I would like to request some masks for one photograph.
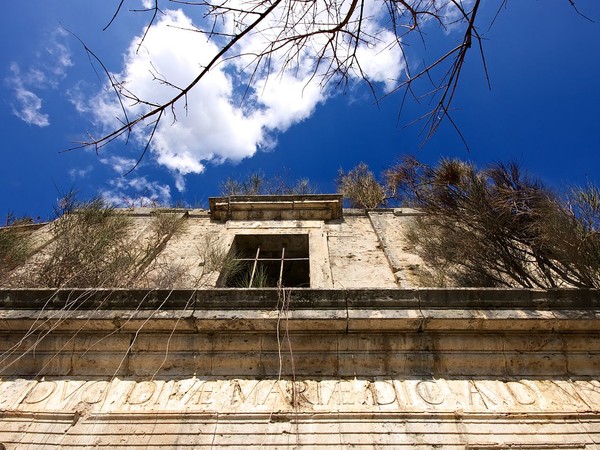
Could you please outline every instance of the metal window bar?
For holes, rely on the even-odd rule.
[[[310,259],[308,257],[286,258],[285,253],[286,247],[282,245],[281,256],[277,258],[260,258],[261,248],[257,247],[256,253],[254,258],[236,258],[236,260],[241,261],[253,261],[252,268],[249,284],[248,287],[253,287],[254,279],[256,275],[259,261],[279,261],[280,263],[279,274],[277,284],[278,287],[282,287],[283,283],[283,277],[284,261],[307,261]]]
[[[257,247],[256,256],[255,255],[253,266],[249,283],[249,284],[250,289],[253,285],[253,282],[257,266],[260,253],[260,247],[261,246]]]
[[[283,269],[285,257],[285,246],[282,247],[281,259],[279,275],[278,284],[277,284],[280,289],[283,285],[282,280],[283,273]]]

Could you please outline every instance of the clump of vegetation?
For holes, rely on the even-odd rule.
[[[126,244],[127,233],[131,226],[130,218],[118,213],[102,199],[96,198],[84,203],[75,202],[73,198],[67,198],[61,206],[62,215],[51,224],[53,241],[49,254],[41,260],[33,275],[36,279],[34,284],[50,287],[86,287],[117,286],[121,284],[121,280],[134,264],[135,257]]]
[[[69,193],[59,203],[55,211],[57,218],[46,226],[37,248],[33,249],[30,227],[17,226],[21,222],[15,222],[14,226],[0,228],[0,272],[5,286],[17,287],[88,288],[110,288],[129,287],[152,288],[198,287],[213,284],[221,272],[235,272],[237,261],[230,257],[217,238],[211,235],[206,237],[206,242],[198,248],[201,270],[192,270],[186,265],[170,259],[163,252],[169,240],[182,231],[186,224],[185,215],[182,211],[159,209],[152,211],[150,220],[144,219],[136,226],[135,218],[114,208],[101,198],[95,198],[89,201],[78,201],[73,193]]]
[[[275,287],[278,283],[274,280],[269,279],[267,268],[258,263],[253,273],[252,270],[246,270],[240,271],[234,279],[232,284],[240,288],[254,288]]]
[[[153,219],[151,225],[153,233],[159,238],[167,236],[171,236],[179,231],[182,227],[181,214],[165,211],[156,210],[153,214]]]
[[[317,189],[312,185],[308,179],[304,178],[291,183],[287,177],[279,175],[270,178],[261,172],[255,172],[244,178],[234,178],[228,177],[221,185],[221,195],[225,196],[248,195],[304,195],[317,193]]]
[[[203,271],[202,275],[204,276],[210,273],[224,274],[227,275],[237,273],[241,268],[242,263],[236,253],[232,253],[222,245],[218,238],[208,235],[205,238],[204,245],[198,249],[203,261]]]
[[[130,270],[128,277],[130,284],[135,284],[141,287],[149,287],[161,289],[171,288],[181,285],[186,276],[184,267],[173,263],[169,264],[160,256],[169,239],[181,231],[184,225],[184,220],[179,213],[157,210],[153,213],[150,225],[150,234],[144,238],[128,239],[127,251],[132,254]]]
[[[349,202],[351,208],[364,208],[369,209],[376,208],[385,204],[387,198],[387,194],[385,186],[379,183],[366,164],[361,162],[353,169],[346,173],[342,170],[339,171],[337,180],[338,190]]]
[[[34,221],[29,217],[19,218],[15,217],[9,213],[7,218],[5,227],[0,228],[0,278],[4,279],[10,271],[23,264],[32,251],[31,230],[27,225],[31,225]]]
[[[406,158],[386,172],[387,183],[395,190],[396,197],[407,204],[418,208],[426,214],[416,219],[408,237],[414,248],[430,269],[422,272],[424,281],[438,285],[479,286],[513,286],[531,288],[552,288],[568,286],[582,288],[600,288],[600,194],[597,188],[590,186],[573,190],[566,200],[562,199],[538,181],[524,174],[516,164],[497,164],[480,171],[472,163],[456,160],[444,159],[436,166],[423,165],[413,158]]]
[[[133,235],[133,220],[99,198],[84,202],[77,201],[73,194],[69,194],[59,204],[58,217],[50,226],[51,240],[45,251],[38,255],[27,265],[27,276],[20,275],[21,280],[15,283],[44,287],[88,288],[107,287],[125,287],[142,284],[145,277],[152,272],[158,273],[162,263],[158,256],[166,244],[167,240],[181,228],[182,222],[180,215],[168,212],[158,212],[153,215],[147,232],[137,236]],[[169,280],[173,281],[173,273],[167,270],[163,274],[168,274]]]

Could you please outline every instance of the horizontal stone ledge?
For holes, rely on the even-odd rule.
[[[513,352],[517,354],[546,355],[557,354],[600,355],[600,333],[552,333],[504,333],[500,332],[478,333],[461,332],[428,334],[416,332],[408,333],[374,333],[366,331],[351,334],[339,333],[333,335],[327,332],[294,333],[291,342],[294,354],[322,354],[333,355],[354,353],[362,358],[388,354],[393,355],[413,353],[442,353],[455,356],[466,355],[495,356]],[[196,354],[204,353],[211,357],[211,352],[230,352],[247,354],[280,352],[282,339],[277,339],[276,333],[250,333],[246,332],[216,333],[188,333],[180,331],[173,333],[145,333],[143,328],[135,340],[132,350],[163,354],[168,346],[169,353]],[[35,344],[36,355],[44,351],[52,353],[59,349],[66,352],[117,353],[126,351],[135,337],[135,332],[107,334],[90,330],[74,337],[71,332],[55,333],[51,337],[38,342],[39,334],[30,335],[24,339],[19,333],[3,334],[0,340],[0,352],[19,353],[15,350],[28,351]]]
[[[426,332],[465,331],[471,332],[484,331],[592,332],[600,331],[600,310],[537,311],[520,309],[507,310],[416,309],[380,310],[349,309],[293,310],[282,312],[273,309],[265,310],[153,310],[19,310],[0,310],[0,328],[7,331],[26,331],[33,327],[37,330],[66,331],[136,331],[141,329],[145,332],[210,332],[245,331],[252,332],[286,330],[297,332],[311,332],[315,331],[336,333],[368,331],[373,332]]]
[[[471,412],[467,411],[433,412],[416,409],[412,411],[357,411],[283,412],[195,412],[191,411],[177,412],[143,412],[129,411],[125,413],[93,413],[83,416],[79,413],[55,411],[47,412],[12,410],[2,410],[2,418],[55,422],[72,422],[76,415],[78,420],[134,423],[150,421],[163,424],[173,420],[178,423],[182,420],[189,424],[197,421],[214,420],[218,417],[219,422],[237,421],[250,422],[263,420],[269,423],[287,421],[336,423],[355,420],[361,423],[378,422],[384,419],[388,422],[454,422],[458,420],[466,422],[472,420],[476,422],[492,420],[496,423],[517,421],[529,424],[541,423],[547,425],[557,422],[600,422],[600,411],[586,410],[572,410],[556,412],[535,412],[531,411],[501,412]]]
[[[542,311],[573,310],[600,310],[600,291],[589,289],[568,289],[546,290],[486,288],[420,289],[307,289],[285,289],[285,295],[289,297],[289,310],[361,309],[370,310],[421,309],[506,310],[537,310]],[[191,309],[196,310],[266,310],[277,309],[282,302],[283,292],[276,288],[252,289],[228,288],[159,290],[148,289],[30,289],[0,289],[0,310],[28,309],[58,310],[63,309],[94,310],[154,310],[158,308],[165,310]]]

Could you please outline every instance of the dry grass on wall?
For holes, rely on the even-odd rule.
[[[170,238],[182,229],[184,222],[181,213],[157,212],[153,215],[147,232],[140,235],[135,235],[136,231],[132,218],[110,206],[100,199],[94,199],[88,202],[76,203],[50,225],[50,242],[44,250],[34,255],[26,261],[19,260],[20,267],[13,271],[5,283],[9,287],[86,288],[129,287],[142,285],[144,277],[160,263],[159,255]],[[175,282],[172,271],[164,270],[171,280],[161,280],[161,287],[167,287]]]
[[[215,286],[221,274],[237,272],[239,263],[223,244],[218,233],[208,233],[201,242],[192,249],[188,259],[182,259],[179,255],[165,249],[171,240],[177,249],[177,241],[184,233],[188,222],[183,210],[153,210],[150,218],[138,219],[108,205],[99,198],[88,202],[74,203],[57,219],[45,227],[45,244],[33,254],[29,235],[14,229],[0,229],[0,257],[4,263],[2,267],[2,286],[10,288],[26,287],[49,288],[137,288],[156,289],[195,288]]]
[[[78,204],[51,224],[52,242],[45,251],[35,257],[33,261],[29,262],[30,284],[39,287],[94,287],[119,286],[124,282],[135,263],[135,255],[127,241],[127,236],[131,226],[130,218],[118,213],[98,198],[89,202]]]
[[[419,270],[421,286],[429,286],[555,288],[600,288],[600,189],[592,185],[573,189],[565,198],[561,198],[538,181],[522,173],[517,165],[495,165],[483,170],[477,170],[472,164],[454,160],[444,160],[436,167],[420,165],[403,166],[396,172],[401,176],[403,187],[411,196],[415,206],[426,214],[415,219],[407,235],[411,248],[425,263]]]
[[[32,229],[18,224],[14,224],[0,229],[0,279],[6,280],[10,272],[25,263],[26,259],[30,256],[33,247],[31,237]]]

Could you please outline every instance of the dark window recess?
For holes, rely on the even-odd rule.
[[[308,247],[308,234],[295,234],[293,235],[236,235],[228,257],[226,268],[220,276],[219,285],[226,287],[250,287],[254,288],[267,287],[310,287],[310,277]]]

